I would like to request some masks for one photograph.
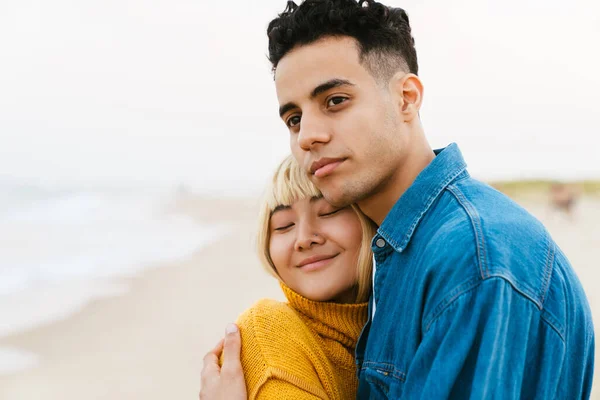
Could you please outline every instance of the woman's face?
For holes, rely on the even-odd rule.
[[[271,216],[269,229],[270,233],[269,249],[271,258],[278,274],[287,286],[304,297],[316,301],[353,302],[356,295],[355,288],[358,276],[357,265],[359,252],[362,240],[362,231],[359,218],[351,207],[341,208],[334,208],[322,198],[308,198],[297,201],[288,207],[278,207]]]

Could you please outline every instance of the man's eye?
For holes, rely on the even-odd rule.
[[[296,115],[291,117],[287,120],[287,126],[291,128],[299,124],[301,119],[301,117]]]
[[[336,96],[331,98],[327,101],[327,106],[332,107],[340,104],[344,102],[349,99],[345,97]]]

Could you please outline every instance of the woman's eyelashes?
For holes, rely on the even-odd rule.
[[[292,223],[288,223],[286,224],[280,224],[280,225],[275,227],[274,230],[280,232],[280,231],[284,231],[290,228],[295,225]]]
[[[319,214],[319,216],[323,217],[335,215],[335,214],[344,209],[345,208],[341,208],[332,211]]]
[[[341,211],[348,209],[348,207],[339,208],[335,209],[331,209],[330,206],[323,206],[324,209],[321,211],[313,210],[312,217],[305,217],[308,218],[313,218],[317,217],[321,218],[335,215]],[[298,221],[294,220],[290,220],[272,221],[273,231],[278,232],[283,232],[288,230],[295,226]],[[318,199],[318,201],[323,201],[325,200]],[[302,218],[299,219],[302,220]]]

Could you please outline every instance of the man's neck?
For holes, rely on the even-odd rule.
[[[435,157],[434,152],[425,140],[416,151],[411,152],[397,169],[389,181],[374,194],[357,203],[362,212],[366,215],[379,226],[391,210],[398,200],[412,184],[421,171],[423,171]]]

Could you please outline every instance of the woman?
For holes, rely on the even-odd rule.
[[[242,337],[241,359],[249,399],[314,399],[318,398],[335,399],[355,398],[357,387],[354,358],[354,348],[360,332],[367,318],[367,302],[370,290],[372,259],[370,240],[374,233],[374,226],[356,207],[336,208],[327,203],[292,157],[288,157],[278,168],[267,191],[261,212],[257,244],[260,256],[266,269],[279,280],[288,302],[284,303],[271,300],[261,300],[239,317],[238,323]]]

